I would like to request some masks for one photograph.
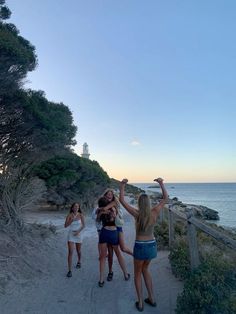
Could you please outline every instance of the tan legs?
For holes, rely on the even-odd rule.
[[[127,278],[128,278],[129,275],[128,275],[125,263],[124,257],[122,255],[120,250],[119,249],[118,245],[114,246],[113,247],[113,248],[117,257],[119,264],[124,274],[124,277]]]
[[[71,271],[72,265],[72,259],[74,247],[74,243],[72,242],[68,242],[68,270]]]
[[[76,243],[76,248],[78,259],[78,263],[82,262],[81,261],[81,243]]]
[[[133,256],[133,254],[132,250],[127,247],[126,247],[124,239],[124,235],[123,232],[119,232],[119,244],[121,251],[132,256]]]
[[[100,279],[100,283],[102,283],[104,280],[104,276],[105,264],[107,253],[107,244],[105,243],[100,243],[100,253],[101,251],[99,262]]]
[[[148,293],[148,297],[152,303],[153,301],[154,303],[154,296],[153,291],[152,280],[151,275],[148,269],[149,263],[150,265],[150,260],[144,260],[146,261],[138,260],[134,259],[134,281],[137,295],[140,308],[141,307],[143,307],[142,285],[142,274],[144,279],[144,280]]]
[[[112,245],[107,244],[109,245],[107,245],[108,251],[108,263],[109,273],[112,273],[113,257],[113,249]]]
[[[148,292],[148,296],[149,300],[153,303],[155,302],[154,297],[152,281],[152,278],[150,273],[148,267],[151,261],[149,260],[145,260],[147,261],[144,261],[142,272],[145,284]]]

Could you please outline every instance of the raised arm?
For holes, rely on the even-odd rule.
[[[168,199],[168,194],[163,182],[163,179],[162,178],[158,178],[153,180],[156,182],[158,182],[162,191],[163,197],[160,202],[160,203],[151,209],[154,211],[155,211],[158,216],[160,212],[160,211],[164,206],[167,203]]]
[[[103,210],[106,211],[111,208],[116,207],[118,202],[114,201],[111,201],[110,203],[103,207]]]
[[[120,184],[120,193],[119,198],[120,202],[123,206],[133,217],[137,218],[138,214],[138,210],[135,208],[131,206],[125,201],[124,196],[125,185],[126,185],[128,181],[127,179],[123,179]]]

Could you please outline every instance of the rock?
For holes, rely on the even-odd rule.
[[[154,186],[149,186],[146,188],[156,188],[160,189],[160,186],[156,185],[152,185]]]
[[[163,198],[163,197],[162,193],[156,192],[151,192],[153,193],[149,194],[150,199],[157,200],[159,200]]]
[[[194,211],[194,215],[203,219],[210,220],[219,220],[219,218],[218,211],[214,210],[202,205],[194,205],[190,204],[192,205],[188,205],[188,209],[192,209]]]

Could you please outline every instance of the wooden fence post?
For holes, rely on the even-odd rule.
[[[168,218],[169,222],[169,248],[171,248],[173,244],[174,240],[174,220],[173,211],[172,213],[171,209],[173,205],[170,205],[168,210],[169,216],[169,220]]]
[[[188,219],[187,222],[187,231],[189,247],[190,256],[191,270],[193,270],[198,267],[200,263],[199,256],[197,240],[197,235],[195,226],[189,221],[189,220],[192,216],[192,213],[190,212],[186,214]]]

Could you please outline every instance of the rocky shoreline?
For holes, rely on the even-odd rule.
[[[180,201],[176,198],[170,199],[169,204],[169,205],[176,206],[178,207],[178,211],[179,210],[182,212],[191,212],[196,218],[200,218],[200,219],[217,221],[220,219],[218,211],[217,211],[206,206],[193,204],[187,204]]]
[[[168,204],[169,206],[173,206],[181,212],[186,213],[191,211],[193,215],[197,218],[205,220],[213,221],[217,221],[220,219],[218,211],[217,211],[206,206],[193,204],[188,204],[184,203],[181,201],[176,197],[172,198],[168,198]],[[149,194],[151,201],[153,204],[157,203],[161,198],[162,200],[162,193],[154,191],[148,191],[147,193]],[[131,198],[131,203],[135,203],[137,199],[138,195],[136,194],[128,193]]]

